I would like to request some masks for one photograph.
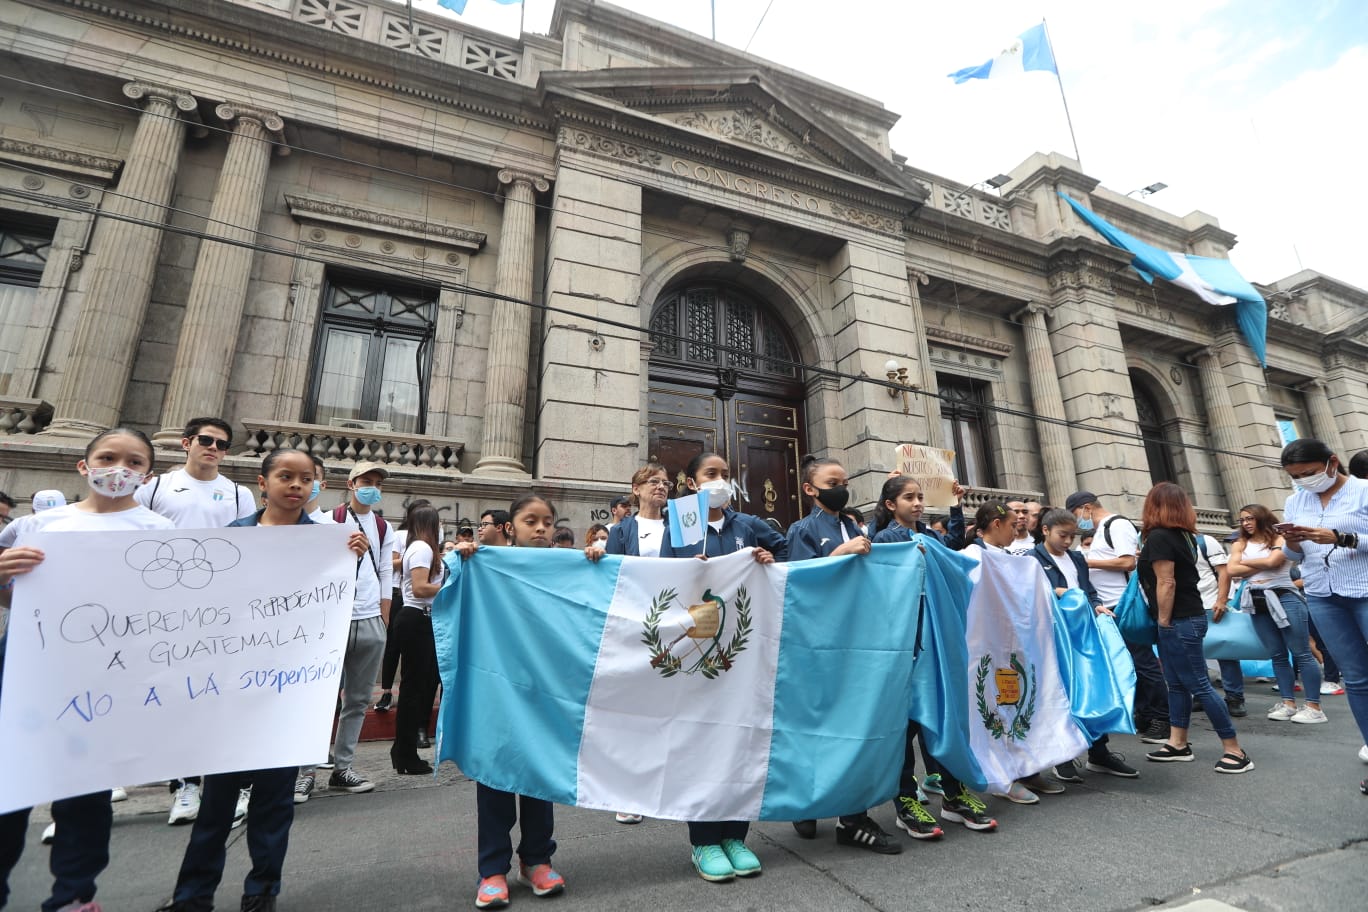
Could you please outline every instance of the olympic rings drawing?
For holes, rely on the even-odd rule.
[[[201,541],[189,538],[177,538],[164,541],[144,540],[133,545],[125,552],[125,562],[133,569],[139,572],[145,585],[154,590],[166,590],[178,585],[188,589],[203,589],[211,583],[216,573],[232,569],[240,562],[241,556],[239,549],[228,541],[220,538],[212,538]]]

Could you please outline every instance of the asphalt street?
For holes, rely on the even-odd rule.
[[[1103,912],[1154,908],[1260,912],[1347,912],[1368,909],[1368,799],[1357,790],[1368,769],[1357,757],[1361,741],[1342,697],[1326,697],[1329,724],[1306,726],[1266,721],[1257,710],[1274,704],[1267,685],[1250,684],[1251,717],[1241,721],[1239,735],[1258,767],[1248,775],[1222,776],[1212,772],[1220,744],[1200,715],[1193,728],[1196,763],[1144,763],[1145,746],[1131,736],[1113,736],[1113,746],[1142,771],[1137,781],[1084,773],[1088,781],[1030,807],[989,800],[1001,831],[982,835],[950,823],[938,842],[905,842],[901,856],[880,856],[835,844],[831,821],[823,821],[816,841],[801,841],[787,823],[755,824],[750,842],[765,866],[761,878],[725,884],[706,884],[691,871],[684,825],[650,819],[635,827],[617,824],[609,813],[557,807],[557,866],[568,882],[564,896],[540,900],[515,885],[514,907],[564,912],[605,908],[689,910],[1069,910]],[[474,785],[447,763],[436,777],[399,777],[388,771],[388,742],[363,743],[356,767],[378,781],[377,791],[362,796],[323,792],[297,810],[279,909],[286,912],[353,910],[443,910],[473,908],[476,850]],[[190,828],[166,826],[169,798],[164,786],[130,789],[130,801],[116,805],[111,865],[101,878],[98,898],[108,912],[154,909],[168,899]],[[38,844],[47,809],[35,809],[24,857],[12,878],[12,909],[35,909],[47,893],[47,850]],[[236,910],[248,861],[243,829],[234,832],[217,907]],[[893,808],[885,804],[874,816],[892,832]]]

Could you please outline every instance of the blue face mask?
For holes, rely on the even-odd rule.
[[[309,500],[310,502],[318,499],[321,489],[319,481],[314,481],[312,487],[311,494]]]
[[[365,486],[354,489],[354,494],[358,502],[364,505],[373,507],[381,502],[382,496],[381,490],[377,487],[373,486]]]
[[[1093,521],[1089,516],[1084,518],[1080,518],[1077,522],[1077,527],[1080,532],[1085,532],[1094,530],[1095,526]]]

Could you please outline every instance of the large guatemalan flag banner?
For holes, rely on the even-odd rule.
[[[872,554],[760,566],[749,550],[707,561],[606,556],[592,564],[578,551],[483,547],[467,560],[449,559],[452,577],[433,603],[433,624],[444,691],[438,726],[438,754],[484,785],[571,805],[686,820],[789,820],[855,813],[893,797],[901,768],[926,567],[924,552],[913,544],[875,546]]]

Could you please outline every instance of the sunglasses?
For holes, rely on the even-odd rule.
[[[222,452],[226,452],[230,448],[230,444],[228,440],[214,437],[210,435],[200,434],[192,438],[196,443],[202,447],[208,448],[213,447]]]

